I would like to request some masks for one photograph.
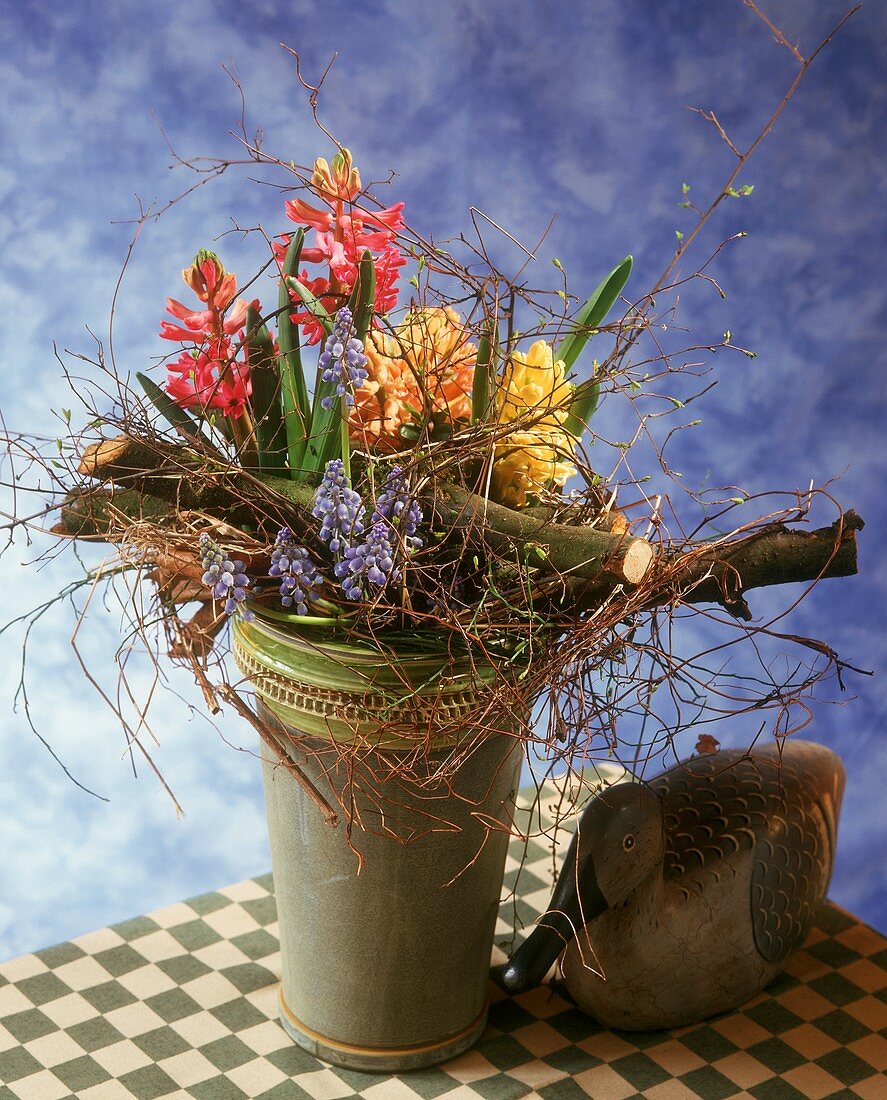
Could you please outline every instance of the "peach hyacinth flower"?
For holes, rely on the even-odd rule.
[[[355,393],[355,403],[350,412],[350,435],[355,442],[365,447],[387,452],[399,450],[410,444],[399,435],[402,425],[416,422],[416,416],[450,424],[471,417],[471,389],[478,348],[470,340],[458,314],[452,307],[415,310],[389,335],[373,332],[366,344],[368,379]]]
[[[515,423],[515,430],[496,444],[491,483],[491,496],[500,503],[516,508],[523,507],[527,502],[527,495],[552,486],[560,487],[577,471],[571,461],[576,440],[564,427],[574,387],[565,379],[565,363],[554,361],[551,346],[542,340],[533,343],[526,353],[514,352],[506,366],[497,391],[498,422],[502,425]]]

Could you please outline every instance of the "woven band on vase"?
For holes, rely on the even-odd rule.
[[[466,687],[464,678],[456,678],[450,683],[443,682],[430,689],[409,691],[405,684],[403,694],[393,690],[386,694],[371,690],[340,690],[308,683],[270,667],[252,647],[248,649],[235,633],[234,656],[237,667],[266,705],[286,724],[302,734],[345,742],[376,738],[390,748],[412,748],[430,730],[441,745],[458,743],[463,729],[479,717],[478,691],[483,685],[478,682]]]

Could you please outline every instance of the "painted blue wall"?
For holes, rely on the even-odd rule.
[[[731,155],[688,105],[712,107],[740,144],[748,142],[794,76],[792,59],[740,3],[516,0],[360,3],[268,0],[258,3],[108,0],[65,6],[29,0],[0,8],[0,32],[15,44],[0,64],[0,89],[10,106],[0,117],[0,296],[4,377],[0,403],[7,424],[55,434],[52,410],[71,405],[51,344],[92,355],[88,326],[106,340],[108,310],[139,197],[160,203],[192,182],[170,159],[151,111],[182,154],[238,154],[228,132],[240,115],[238,95],[219,67],[233,61],[247,94],[248,128],[264,127],[266,148],[305,163],[323,148],[280,40],[301,50],[307,74],[317,74],[335,49],[340,55],[322,98],[323,121],[353,149],[367,179],[399,173],[391,194],[406,201],[411,223],[442,238],[464,229],[469,204],[533,242],[557,212],[533,278],[552,285],[557,255],[579,294],[629,250],[638,262],[630,289],[644,290],[667,261],[686,216],[677,206],[684,180],[695,198],[710,196],[729,170]],[[726,302],[702,286],[684,293],[678,322],[706,340],[728,329],[759,358],[717,357],[719,385],[700,408],[703,426],[683,436],[672,458],[688,482],[793,490],[841,475],[832,493],[869,521],[861,540],[861,577],[823,583],[779,628],[826,639],[851,663],[881,671],[886,578],[879,541],[884,531],[884,313],[881,266],[887,205],[883,168],[887,8],[871,3],[851,21],[820,59],[746,172],[755,194],[724,205],[697,255],[741,229],[750,234],[717,261]],[[258,773],[250,737],[232,720],[213,730],[186,675],[164,669],[154,721],[159,747],[144,739],[188,815],[180,821],[142,759],[134,770],[113,717],[84,678],[69,642],[74,614],[63,604],[48,612],[32,641],[27,682],[33,721],[77,778],[110,800],[102,802],[72,785],[30,731],[21,695],[14,709],[22,635],[0,635],[4,767],[0,776],[0,958],[265,870],[268,864]],[[201,190],[144,230],[118,304],[114,345],[120,370],[136,370],[164,351],[155,335],[164,302],[188,257],[236,223],[284,230],[278,196],[248,183],[243,170]],[[881,796],[886,770],[880,681],[850,674],[845,695],[816,709],[807,734],[834,746],[846,760],[849,781],[833,897],[874,923],[887,928],[882,850],[887,839]],[[22,612],[70,578],[70,562],[24,567],[47,543],[15,546],[1,561],[5,619]],[[841,2],[770,0],[767,11],[807,50],[845,10]],[[121,640],[120,611],[110,602],[75,641],[113,690],[112,662]],[[246,273],[257,266],[258,244],[231,235],[216,243],[230,265]],[[601,409],[601,431],[617,438],[623,415],[612,402]],[[751,601],[757,616],[771,615],[784,596],[759,592]],[[147,663],[132,666],[139,689],[150,691],[153,673]],[[504,264],[516,256],[498,244]]]

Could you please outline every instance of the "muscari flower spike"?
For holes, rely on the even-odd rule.
[[[362,543],[345,546],[342,560],[335,565],[335,572],[348,599],[360,599],[366,596],[368,585],[382,590],[390,581],[400,580],[401,572],[395,565],[395,542],[408,553],[422,546],[422,540],[415,535],[423,513],[417,502],[411,497],[405,477],[400,467],[394,466],[390,472],[373,510],[370,529]]]
[[[391,544],[389,525],[383,518],[372,525],[364,541],[356,546],[347,546],[344,550],[344,558],[334,566],[336,575],[342,582],[342,587],[347,598],[355,600],[363,598],[367,583],[382,589],[391,579],[398,580],[401,572],[394,567],[394,552]]]
[[[320,534],[335,557],[334,571],[348,599],[357,600],[365,598],[369,585],[381,590],[391,580],[398,580],[402,574],[396,567],[394,543],[410,552],[423,545],[415,533],[422,520],[422,512],[417,502],[411,497],[403,471],[397,466],[392,468],[376,501],[368,532],[365,524],[366,510],[359,494],[351,488],[341,459],[334,459],[327,464],[323,480],[316,493],[312,514],[321,521]]]
[[[201,562],[205,571],[201,582],[211,588],[214,599],[224,600],[224,610],[229,616],[233,614],[247,595],[247,591],[252,582],[245,572],[244,561],[228,559],[221,549],[207,533],[203,532],[198,539],[201,555]],[[244,609],[242,617],[248,621],[253,618],[252,613]]]
[[[360,495],[351,488],[341,459],[334,459],[327,463],[323,479],[315,494],[312,515],[321,520],[320,537],[328,543],[330,551],[339,557],[365,529],[365,510]]]
[[[283,606],[289,608],[294,606],[298,615],[306,615],[310,612],[306,603],[321,587],[324,579],[306,548],[297,544],[289,528],[284,527],[279,532],[271,556],[270,576],[280,578],[280,601]]]
[[[335,382],[337,395],[344,398],[347,405],[354,405],[354,391],[360,388],[368,377],[367,359],[360,341],[353,336],[353,316],[348,306],[342,306],[336,314],[332,331],[318,360],[322,380],[331,383]],[[334,400],[330,395],[321,400],[322,408],[331,409]]]
[[[416,531],[423,518],[423,513],[417,501],[411,496],[407,481],[400,466],[395,465],[391,469],[384,486],[376,501],[372,519],[373,523],[383,519],[397,532],[407,552],[421,548],[422,540],[416,536]]]

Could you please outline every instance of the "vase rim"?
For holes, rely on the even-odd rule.
[[[404,729],[439,729],[440,736],[455,743],[464,737],[464,728],[485,709],[478,696],[498,675],[494,665],[472,662],[469,657],[454,658],[444,653],[403,655],[342,643],[317,640],[258,621],[233,620],[234,657],[238,667],[261,700],[286,724],[306,736],[357,744],[380,735],[386,744],[404,746]]]

